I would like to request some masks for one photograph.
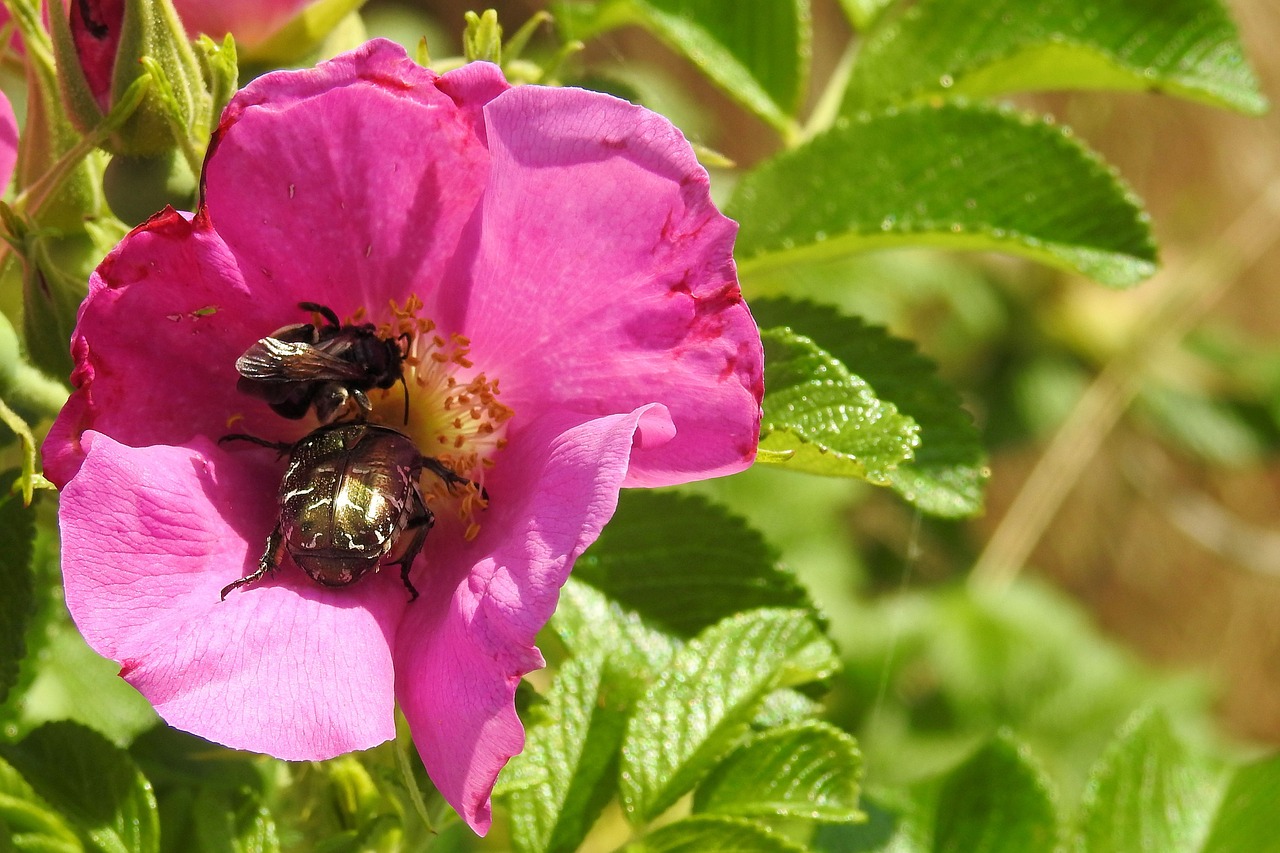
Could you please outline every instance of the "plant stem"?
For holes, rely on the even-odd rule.
[[[1280,183],[1264,190],[1214,242],[1214,248],[1201,253],[1165,286],[1143,329],[1134,337],[1134,343],[1107,365],[1088,388],[1046,448],[979,557],[969,577],[970,589],[999,592],[1014,582],[1056,514],[1105,439],[1123,415],[1139,389],[1149,365],[1178,343],[1238,280],[1240,272],[1255,263],[1277,240],[1274,224],[1280,212]]]

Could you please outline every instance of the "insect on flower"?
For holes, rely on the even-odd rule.
[[[305,323],[287,325],[254,343],[236,361],[238,391],[267,401],[274,412],[286,418],[301,419],[314,405],[319,422],[328,423],[354,406],[358,417],[366,418],[373,409],[365,391],[375,388],[387,389],[398,382],[404,385],[403,365],[409,343],[407,334],[390,339],[381,337],[372,323],[342,324],[333,309],[313,302],[300,302],[298,308],[318,313],[327,321],[324,325]],[[404,418],[408,421],[408,395],[406,387]]]
[[[526,743],[514,698],[522,676],[543,664],[536,644],[574,564],[614,513],[621,489],[674,485],[742,471],[756,459],[763,390],[761,335],[739,290],[732,250],[736,226],[713,206],[708,176],[679,130],[657,114],[602,94],[571,87],[511,86],[496,65],[478,61],[437,76],[392,43],[378,39],[311,70],[273,72],[249,82],[224,110],[204,167],[204,190],[194,216],[167,209],[127,235],[92,275],[72,338],[75,389],[42,447],[46,475],[59,486],[64,589],[68,607],[91,647],[112,660],[168,724],[216,742],[289,760],[322,760],[394,739],[398,705],[433,783],[478,834],[491,828],[491,792],[503,766]],[[356,305],[367,306],[384,347],[405,331],[400,367],[411,397],[409,422],[364,384],[375,409],[362,421],[354,405],[319,432],[309,419],[322,383],[354,384],[326,373],[288,374],[273,395],[309,420],[276,423],[267,405],[253,405],[238,430],[267,438],[266,448],[216,443],[245,404],[234,362],[267,332],[293,318],[313,326],[278,337],[295,355],[351,343]],[[298,511],[280,507],[284,470],[296,464],[289,481],[338,503],[338,472],[394,498],[395,506],[354,516],[354,529],[314,516],[338,550],[322,567],[338,574],[398,563],[426,526],[414,488],[437,521],[409,577],[421,595],[414,603],[393,576],[333,588],[294,576],[254,583],[220,603],[221,588],[256,569],[268,532],[279,525],[266,567],[314,557]],[[354,552],[338,532],[360,533],[369,518],[389,520],[394,546]],[[436,474],[412,480],[425,455],[472,481],[452,489]],[[295,314],[300,299],[335,308],[334,316]],[[497,504],[476,524],[480,480]],[[386,474],[350,473],[367,453]]]
[[[408,575],[435,520],[423,497],[417,482],[424,468],[442,479],[449,489],[471,483],[436,459],[422,455],[408,437],[392,428],[361,422],[348,422],[319,427],[295,443],[272,442],[245,434],[230,434],[219,442],[242,440],[270,448],[290,457],[279,491],[280,516],[268,539],[257,570],[221,589],[223,600],[230,590],[258,581],[280,564],[286,551],[309,577],[325,586],[345,586],[385,564],[398,564],[411,601],[419,596]]]

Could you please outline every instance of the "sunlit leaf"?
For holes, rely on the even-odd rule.
[[[554,853],[577,850],[595,819],[615,792],[618,751],[625,725],[627,705],[611,695],[604,679],[605,665],[600,657],[574,658],[561,667],[537,722],[529,727],[524,752],[512,761],[537,765],[545,770],[542,783],[514,792],[511,797],[512,838],[517,850],[533,853]]]
[[[694,799],[694,811],[762,818],[785,816],[828,822],[853,822],[864,817],[858,810],[861,757],[852,737],[825,723],[811,721],[763,732],[729,755],[699,786]]]
[[[892,488],[923,511],[945,517],[970,516],[982,511],[983,488],[987,475],[985,453],[977,429],[955,390],[938,377],[936,365],[920,354],[913,343],[889,335],[886,330],[814,303],[775,298],[752,299],[752,313],[763,327],[786,326],[810,338],[841,362],[849,372],[870,384],[879,399],[892,403],[901,414],[909,417],[919,426],[919,443],[911,457],[887,473]]]
[[[1053,850],[1057,836],[1057,817],[1050,792],[1042,772],[1030,763],[1029,757],[1008,736],[997,736],[946,777],[938,800],[933,849],[939,853],[969,853],[980,850],[986,853],[1022,853],[1038,850]]]
[[[1155,251],[1146,214],[1110,169],[1066,131],[1041,119],[1008,109],[954,102],[924,104],[841,120],[831,130],[761,165],[742,179],[725,211],[742,224],[737,243],[742,276],[749,285],[751,273],[831,260],[857,252],[911,245],[1008,252],[1081,273],[1111,286],[1132,285],[1155,270]]]
[[[760,460],[794,470],[830,476],[856,477],[882,484],[887,483],[892,470],[910,458],[918,439],[918,427],[910,418],[898,412],[892,404],[879,400],[870,386],[812,340],[788,328],[764,329],[766,394],[759,447],[767,454]]]
[[[676,653],[669,668],[642,698],[629,722],[623,747],[621,786],[623,804],[633,822],[644,822],[658,815],[689,790],[744,738],[752,719],[767,695],[778,688],[811,682],[831,674],[838,665],[834,650],[804,610],[755,610],[727,619],[706,631]]]
[[[623,493],[618,509],[600,537],[575,564],[574,577],[595,587],[626,608],[646,616],[650,623],[685,640],[724,618],[738,612],[760,607],[814,607],[793,575],[778,566],[776,551],[744,520],[702,497],[666,492],[635,491]]]
[[[1093,770],[1081,805],[1077,849],[1083,853],[1129,853],[1136,850],[1158,850],[1164,853],[1191,853],[1198,850],[1208,831],[1223,774],[1195,757],[1174,734],[1165,715],[1157,710],[1137,714]]]
[[[1106,89],[1162,92],[1257,114],[1264,110],[1267,104],[1247,63],[1234,25],[1220,0],[1127,0],[1112,2],[1081,2],[1077,0],[920,0],[904,13],[884,22],[860,51],[843,107],[847,115],[885,102],[902,102],[943,94],[978,96],[1046,89]]]
[[[676,639],[636,611],[628,610],[598,589],[571,576],[561,591],[557,608],[549,624],[568,648],[580,655],[594,654],[606,649],[615,666],[630,668],[639,678],[645,675],[654,676],[667,665],[679,644]]]
[[[1235,771],[1218,806],[1212,830],[1200,853],[1231,853],[1235,851],[1252,849],[1263,839],[1280,840],[1280,809],[1275,808],[1280,799],[1280,757],[1275,756],[1243,766]]]
[[[595,3],[565,2],[556,5],[557,18],[566,37],[586,40],[616,27],[631,24],[643,26],[687,58],[734,99],[783,132],[790,133],[795,129],[794,115],[806,90],[811,41],[809,0],[744,0],[735,3],[718,0],[601,0]]]
[[[737,818],[703,815],[692,817],[664,826],[623,847],[624,853],[803,853],[804,848],[762,825]]]

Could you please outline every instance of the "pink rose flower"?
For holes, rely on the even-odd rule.
[[[584,90],[509,86],[495,66],[478,62],[441,76],[412,63],[398,45],[376,40],[312,70],[266,74],[238,93],[225,112],[205,165],[203,203],[193,216],[167,209],[131,232],[94,273],[72,342],[75,389],[43,448],[46,474],[59,485],[66,600],[80,631],[172,725],[226,745],[292,759],[323,759],[392,739],[398,700],[433,782],[474,830],[488,831],[494,778],[524,741],[512,699],[519,678],[544,663],[533,639],[549,618],[570,567],[613,514],[620,487],[671,485],[741,471],[754,459],[761,415],[762,355],[760,335],[740,295],[731,254],[736,227],[709,200],[707,176],[681,134],[662,117],[614,98]],[[419,330],[409,370],[410,423],[405,427],[399,385],[375,402],[376,420],[407,432],[424,453],[440,456],[488,490],[487,510],[451,497],[428,472],[421,480],[438,518],[411,576],[422,596],[412,603],[395,567],[336,590],[315,584],[289,558],[269,577],[219,598],[220,589],[254,569],[279,512],[277,493],[285,463],[271,449],[216,441],[230,431],[293,442],[315,425],[282,418],[236,389],[235,359],[257,339],[288,323],[307,322],[303,300],[329,305],[341,316]]]

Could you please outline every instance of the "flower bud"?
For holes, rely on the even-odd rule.
[[[156,155],[171,149],[179,142],[179,133],[195,137],[207,132],[210,121],[210,100],[196,55],[170,0],[73,0],[66,16],[53,15],[52,30],[60,84],[67,110],[76,126],[86,133],[99,125],[120,96],[148,70],[142,60],[149,57],[151,68],[165,79],[155,80],[135,112],[109,137],[106,147],[113,152],[137,156]]]

